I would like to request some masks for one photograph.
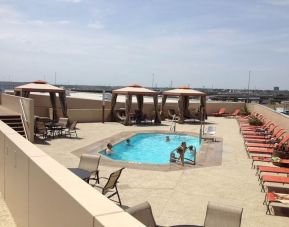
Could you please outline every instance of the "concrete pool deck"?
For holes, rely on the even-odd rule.
[[[204,221],[207,203],[211,201],[224,204],[232,205],[244,208],[242,223],[242,227],[289,226],[289,218],[285,217],[266,215],[266,207],[262,204],[264,199],[264,193],[260,192],[260,187],[254,170],[251,169],[251,161],[247,157],[236,119],[219,118],[209,117],[209,122],[217,124],[217,132],[216,136],[223,138],[223,145],[222,162],[220,165],[201,168],[185,168],[178,171],[163,171],[145,170],[130,168],[126,168],[123,172],[120,178],[119,191],[122,201],[125,206],[132,206],[148,200],[151,204],[157,224],[166,226],[175,225],[202,225]],[[160,130],[165,132],[169,132],[170,122],[163,122],[162,126],[147,126],[143,127],[133,126],[126,126],[116,123],[96,123],[78,124],[78,139],[57,138],[52,140],[48,140],[46,144],[38,144],[36,145],[60,163],[67,167],[76,167],[79,162],[79,157],[73,153],[80,149],[91,145],[124,131],[145,131]],[[198,133],[199,129],[199,125],[184,124],[186,125],[177,125],[177,132],[191,132]],[[100,176],[107,176],[119,167],[103,165],[101,159],[100,168]]]

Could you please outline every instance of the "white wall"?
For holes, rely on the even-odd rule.
[[[9,208],[18,227],[67,227],[65,226],[81,227],[120,226],[133,227],[144,226],[124,211],[118,206],[53,159],[34,145],[25,139],[0,120],[0,189],[5,201]]]

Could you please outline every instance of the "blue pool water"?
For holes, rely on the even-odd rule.
[[[191,145],[195,146],[198,152],[200,146],[199,143],[199,138],[187,135],[158,134],[154,133],[144,133],[140,134],[136,134],[130,138],[130,145],[127,144],[125,140],[113,146],[113,154],[106,154],[105,151],[101,151],[100,153],[112,159],[117,160],[122,160],[132,162],[144,163],[155,164],[168,164],[171,151],[175,149],[180,146],[181,142],[186,142],[187,146]],[[188,150],[185,154],[185,158],[193,159],[192,155]],[[170,136],[170,141],[166,143],[166,136]],[[177,152],[176,154],[177,158],[178,156]]]

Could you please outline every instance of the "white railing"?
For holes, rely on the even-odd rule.
[[[170,127],[170,131],[174,133],[176,132],[176,115],[173,115],[172,123]]]
[[[18,100],[20,101],[21,111],[22,109],[21,120],[22,122],[25,135],[25,136],[29,141],[29,138],[27,134],[27,130],[29,127],[28,121],[26,115],[23,104],[22,99]]]

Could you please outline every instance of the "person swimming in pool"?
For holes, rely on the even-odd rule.
[[[179,158],[178,159],[184,167],[184,155],[187,149],[187,147],[186,142],[182,142],[180,147],[177,148],[177,153],[179,154]]]
[[[168,136],[167,135],[165,141],[168,142],[170,141],[170,137]]]
[[[108,142],[107,147],[105,151],[107,155],[109,155],[113,153],[112,146],[110,142],[109,144]]]
[[[126,145],[130,146],[131,145],[130,140],[131,139],[127,139],[126,141]]]

